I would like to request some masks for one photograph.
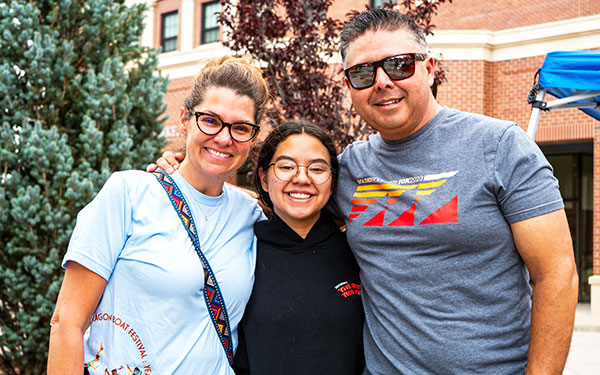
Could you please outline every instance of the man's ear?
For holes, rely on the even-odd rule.
[[[187,135],[187,126],[186,126],[189,121],[189,119],[186,119],[185,116],[187,112],[185,108],[182,107],[180,113],[180,131],[184,136]]]
[[[428,56],[425,61],[428,78],[429,87],[430,86],[432,86],[434,82],[435,74],[435,66],[436,66],[435,62],[435,58],[431,56]]]
[[[267,177],[267,173],[261,168],[260,167],[258,171],[260,179],[262,188],[265,192],[268,192],[268,186]]]

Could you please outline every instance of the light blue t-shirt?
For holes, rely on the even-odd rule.
[[[161,185],[152,174],[140,171],[126,171],[113,173],[94,200],[78,214],[76,226],[63,262],[63,268],[69,260],[79,263],[107,280],[105,291],[84,337],[85,363],[92,361],[88,369],[91,374],[105,374],[105,370],[132,371],[137,366],[143,374],[171,375],[176,374],[233,374],[208,312],[203,294],[204,276],[202,265],[189,237]],[[176,171],[172,176],[188,202],[196,224],[201,248],[212,268],[224,297],[231,325],[234,349],[237,345],[237,328],[252,290],[256,253],[256,241],[253,231],[253,224],[264,216],[256,201],[238,190],[225,186],[222,194],[217,197],[207,196],[197,191]],[[98,353],[99,361],[92,362]]]

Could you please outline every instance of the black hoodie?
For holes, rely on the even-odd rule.
[[[331,217],[324,211],[304,240],[287,225],[274,213],[270,220],[255,223],[255,232],[258,239],[258,247],[254,288],[239,330],[239,344],[235,360],[236,374],[267,375],[304,375],[308,374],[347,375],[361,374],[364,364],[362,329],[364,318],[357,265],[346,240],[345,234],[340,231]]]

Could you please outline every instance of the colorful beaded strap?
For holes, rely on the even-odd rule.
[[[153,174],[161,184],[165,190],[171,202],[188,233],[194,245],[196,251],[203,265],[205,286],[204,287],[204,295],[208,308],[209,314],[222,344],[231,366],[233,362],[233,352],[230,327],[226,306],[215,276],[207,260],[201,251],[196,229],[190,209],[181,192],[171,177],[158,168]]]

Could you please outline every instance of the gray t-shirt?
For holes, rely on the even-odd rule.
[[[348,240],[360,266],[366,321],[364,334],[367,371],[373,374],[523,374],[527,360],[531,307],[529,277],[523,262],[515,248],[509,224],[561,209],[563,202],[551,167],[537,146],[516,124],[446,108],[415,134],[399,141],[386,141],[375,134],[366,141],[353,143],[339,157],[341,169],[335,200],[339,214],[346,219]]]

